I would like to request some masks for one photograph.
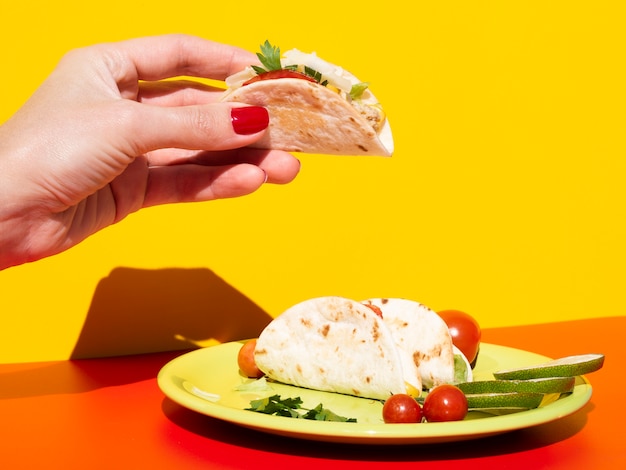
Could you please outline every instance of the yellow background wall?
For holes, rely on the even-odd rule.
[[[270,318],[296,302],[315,296],[335,294],[358,299],[376,296],[408,297],[437,309],[458,308],[470,312],[486,327],[624,314],[626,269],[626,144],[625,3],[620,1],[398,2],[306,2],[119,1],[100,2],[11,2],[2,5],[0,123],[17,110],[69,49],[94,43],[169,32],[185,32],[255,50],[266,39],[286,50],[295,47],[346,67],[370,86],[385,107],[394,130],[396,152],[392,159],[301,155],[302,173],[292,185],[265,188],[243,199],[153,208],[137,213],[62,255],[0,272],[0,362],[45,360],[188,347],[189,341],[230,340],[252,335]]]

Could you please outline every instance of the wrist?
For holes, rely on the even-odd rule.
[[[32,224],[29,220],[35,213],[32,207],[28,207],[27,198],[24,197],[24,190],[27,186],[27,182],[21,180],[19,173],[14,170],[20,167],[20,161],[15,161],[16,152],[7,152],[5,148],[0,154],[0,174],[2,178],[0,185],[0,270],[34,260],[29,248],[29,236]]]
[[[0,270],[27,262],[29,258],[27,251],[28,242],[27,241],[28,230],[26,221],[23,218],[22,211],[9,202],[0,193]]]

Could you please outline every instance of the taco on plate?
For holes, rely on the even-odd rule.
[[[312,389],[385,400],[392,394],[407,393],[417,397],[426,383],[429,387],[446,382],[451,383],[454,379],[454,361],[450,336],[446,325],[432,320],[431,315],[439,318],[435,313],[418,304],[407,301],[406,310],[401,309],[403,302],[398,299],[371,299],[363,303],[341,297],[330,296],[311,299],[295,305],[273,320],[261,333],[257,341],[254,355],[257,366],[268,378],[284,383]],[[437,357],[438,348],[433,345],[441,343]],[[421,334],[432,336],[424,339]],[[419,345],[421,338],[425,346]]]
[[[345,155],[391,156],[394,149],[392,133],[383,109],[369,89],[368,84],[360,81],[349,72],[320,58],[314,53],[309,54],[293,49],[281,56],[280,49],[266,41],[261,47],[261,53],[257,54],[263,66],[250,66],[226,79],[227,88],[220,101],[239,102],[266,107],[270,116],[270,124],[263,138],[252,145],[259,148],[278,149],[293,152]]]

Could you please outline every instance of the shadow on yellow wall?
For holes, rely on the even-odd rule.
[[[79,337],[71,355],[71,359],[124,355],[186,349],[213,342],[225,342],[258,336],[261,331],[271,320],[270,315],[210,270],[205,268],[173,268],[153,270],[126,268],[116,268],[98,284]]]

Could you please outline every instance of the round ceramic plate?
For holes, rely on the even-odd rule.
[[[589,401],[592,392],[591,385],[584,377],[578,377],[574,391],[541,408],[499,415],[471,411],[463,421],[441,423],[385,424],[382,420],[382,403],[374,400],[312,390],[282,384],[267,382],[266,389],[254,390],[242,385],[253,381],[240,375],[237,363],[237,355],[242,343],[233,342],[190,352],[172,360],[161,369],[158,376],[158,385],[166,396],[184,407],[215,418],[269,433],[311,440],[350,443],[385,444],[418,444],[467,440],[506,432],[558,420],[577,411]],[[252,400],[277,394],[284,398],[301,397],[304,408],[312,408],[319,404],[341,416],[357,419],[357,423],[328,422],[273,416],[246,410]],[[474,380],[491,380],[493,371],[542,363],[551,359],[534,353],[502,346],[482,343],[474,374]]]

